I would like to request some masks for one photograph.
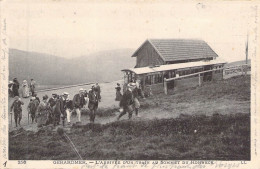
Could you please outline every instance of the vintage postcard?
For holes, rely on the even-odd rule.
[[[260,56],[259,29],[260,1],[176,1],[146,0],[140,1],[106,0],[89,1],[78,0],[74,1],[64,0],[1,0],[0,5],[0,38],[1,42],[0,73],[0,168],[79,168],[83,169],[106,168],[150,168],[154,169],[169,168],[186,168],[190,169],[209,168],[233,169],[242,168],[255,169],[260,168],[259,155],[259,88]]]

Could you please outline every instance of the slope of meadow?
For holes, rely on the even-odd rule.
[[[89,124],[81,126],[74,125],[67,133],[76,146],[79,152],[84,159],[106,159],[157,160],[161,159],[166,160],[193,160],[197,159],[218,160],[250,160],[250,76],[241,76],[213,83],[206,83],[201,87],[192,88],[181,92],[166,96],[162,94],[156,95],[141,101],[141,118],[135,118],[132,120],[125,120],[117,121],[105,124]],[[60,135],[53,131],[46,128],[35,132],[21,130],[13,131],[9,134],[9,155],[11,160],[26,159],[36,160],[73,159],[77,159],[76,155],[70,148],[68,144]]]

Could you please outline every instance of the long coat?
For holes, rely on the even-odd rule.
[[[101,97],[101,89],[99,85],[98,84],[95,88],[96,93],[97,91],[97,96],[100,101]]]
[[[27,108],[30,113],[30,114],[35,115],[35,114],[37,110],[37,108],[39,104],[38,100],[35,99],[35,100],[30,101]]]
[[[90,91],[89,94],[88,98],[89,96],[89,101],[88,108],[91,110],[99,108],[98,107],[98,101],[99,99],[98,94],[93,91]]]
[[[51,108],[48,103],[42,102],[41,102],[38,107],[37,110],[37,126],[40,127],[43,125],[46,125],[48,118],[48,114],[52,111]]]
[[[131,91],[127,90],[126,90],[123,95],[119,105],[120,107],[127,108],[127,106],[131,105],[133,101],[133,96]]]
[[[54,99],[56,98],[50,98],[48,102],[51,107],[52,107],[53,109],[56,104],[57,100]]]
[[[19,91],[18,93],[19,87],[19,82],[16,80],[13,81],[14,83],[12,87],[13,92],[14,96],[19,96]]]
[[[56,102],[56,104],[54,108],[54,115],[57,121],[61,120],[60,119],[61,114],[64,118],[66,116],[65,107],[65,99],[64,101],[63,97],[59,98]]]
[[[85,104],[85,99],[83,95],[77,94],[76,94],[73,99],[73,107],[76,108],[82,108]]]

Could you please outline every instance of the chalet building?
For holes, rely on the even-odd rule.
[[[199,77],[201,81],[205,81],[218,80],[223,78],[223,70],[220,69],[224,66],[225,62],[218,59],[218,56],[205,41],[201,40],[179,39],[148,39],[135,51],[132,57],[136,57],[136,64],[134,68],[131,68],[122,70],[124,73],[124,83],[134,82],[139,81],[141,86],[144,91],[152,90],[152,93],[163,92],[164,84],[164,80],[169,78],[180,77],[205,71],[215,69],[219,69],[211,72],[205,72]],[[183,87],[188,87],[198,85],[198,74],[195,76],[190,76],[186,78],[180,78],[180,79],[171,81],[168,85],[169,88],[176,90]]]
[[[132,56],[132,57],[136,57],[136,68],[151,66],[160,65],[171,64],[191,62],[205,60],[205,61],[210,60],[216,59],[218,56],[210,47],[205,41],[200,40],[196,40],[172,39],[148,39],[136,50]]]

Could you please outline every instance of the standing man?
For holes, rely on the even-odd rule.
[[[97,82],[95,87],[96,93],[98,97],[98,101],[101,102],[101,89],[98,83]]]
[[[52,94],[52,96],[49,100],[48,102],[51,107],[52,107],[53,109],[56,104],[58,95],[56,94]]]
[[[30,86],[31,95],[34,96],[35,91],[35,87],[36,81],[35,83],[34,79],[31,79]]]
[[[34,122],[37,109],[37,108],[39,104],[38,100],[34,97],[32,97],[30,102],[29,103],[27,108],[28,112],[31,116],[32,123],[33,125],[33,121]]]
[[[55,108],[57,101],[57,99],[58,95],[56,94],[52,94],[52,96],[49,100],[48,103],[50,106],[52,111],[51,112],[49,115],[48,120],[48,124],[52,124],[50,123],[54,124],[55,122],[55,117],[56,119],[55,114]]]
[[[65,110],[67,117],[67,121],[69,125],[71,124],[70,120],[72,111],[73,109],[73,104],[72,100],[71,100],[67,97],[66,101],[65,102]]]
[[[37,99],[40,104],[40,100],[38,96],[37,98],[37,94],[38,93],[34,92],[34,95],[31,96],[34,96],[36,99],[36,101]]]
[[[22,105],[24,105],[24,103],[20,100],[22,99],[18,97],[20,96],[15,96],[15,99],[11,106],[11,115],[13,110],[14,114],[14,117],[16,126],[17,128],[17,121],[19,125],[19,127],[20,125],[21,127],[20,122],[22,118]]]
[[[99,98],[94,86],[92,86],[92,90],[89,93],[89,102],[88,107],[90,110],[90,122],[93,123],[94,123],[96,112],[96,111],[98,107]]]
[[[55,118],[54,122],[54,126],[59,125],[60,121],[60,119],[62,119],[63,127],[65,124],[65,120],[66,116],[65,107],[66,100],[68,96],[68,93],[66,92],[64,92],[62,96],[58,99],[57,100],[55,107],[54,116],[55,116],[54,120]]]
[[[14,77],[13,82],[14,83],[12,87],[13,87],[13,92],[14,96],[19,96],[19,83],[16,77],[15,79]]]
[[[80,123],[81,121],[81,109],[84,105],[85,104],[84,93],[84,89],[81,88],[79,91],[79,93],[74,96],[73,101],[73,107],[75,110],[77,114],[78,120]]]
[[[131,87],[128,83],[127,88],[123,95],[119,105],[123,110],[120,114],[117,119],[118,120],[124,115],[128,112],[129,119],[133,118],[132,117],[133,107],[132,108],[133,101],[133,97]]]

